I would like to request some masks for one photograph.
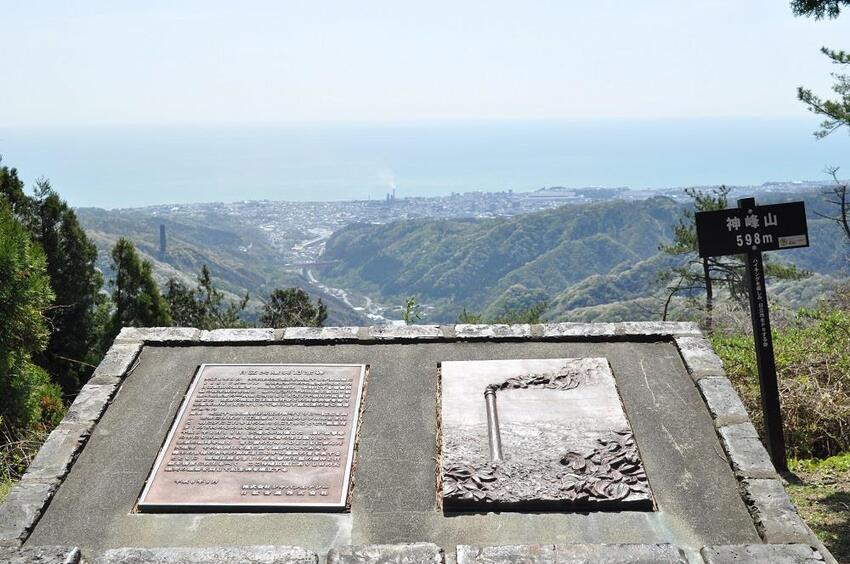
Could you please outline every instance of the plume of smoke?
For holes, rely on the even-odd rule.
[[[386,168],[378,172],[378,179],[380,184],[388,187],[390,191],[394,191],[396,188],[396,181],[394,172],[390,169]]]

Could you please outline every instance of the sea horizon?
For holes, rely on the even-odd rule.
[[[753,186],[776,181],[826,180],[825,167],[836,166],[850,172],[850,136],[841,131],[819,141],[811,134],[819,125],[814,115],[791,119],[765,118],[726,118],[635,120],[325,123],[273,125],[231,125],[0,127],[0,153],[3,165],[15,167],[29,188],[42,176],[74,207],[120,208],[254,200],[297,201],[380,200],[395,189],[397,197],[434,197],[466,192],[532,191],[545,187],[622,187],[644,189],[721,185]]]

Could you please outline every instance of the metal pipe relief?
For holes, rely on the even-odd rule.
[[[486,408],[489,445],[490,457],[492,462],[499,462],[503,460],[503,456],[499,425],[496,397],[496,391],[489,387],[485,389],[484,395]]]

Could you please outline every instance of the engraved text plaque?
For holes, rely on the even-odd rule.
[[[316,364],[205,364],[199,368],[153,467],[138,504],[141,512],[174,511],[271,511],[283,509],[345,509],[347,501],[361,399],[365,378],[366,365]]]

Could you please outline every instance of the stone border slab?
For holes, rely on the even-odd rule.
[[[202,331],[200,337],[200,341],[206,343],[263,343],[273,341],[275,336],[275,330],[270,328],[248,328],[244,329],[217,329],[209,331]]]
[[[347,327],[289,327],[281,330],[281,335],[276,339],[284,341],[305,341],[309,342],[316,341],[345,342],[356,341],[359,337],[359,327],[345,326]]]
[[[439,325],[388,325],[386,326],[370,326],[368,329],[368,336],[373,339],[380,340],[427,340],[444,338],[444,334]]]
[[[58,487],[58,483],[42,483],[29,480],[25,477],[9,492],[0,508],[0,546],[6,546],[17,547],[21,545],[37,522],[53,494]]]
[[[747,422],[718,427],[718,431],[724,448],[727,453],[733,470],[738,478],[779,478],[775,468],[752,423]]]
[[[180,547],[174,548],[122,548],[108,550],[94,560],[94,564],[219,564],[241,563],[248,564],[318,564],[318,558],[315,553],[299,547],[262,545],[264,546],[195,548]]]
[[[811,543],[814,535],[798,514],[779,479],[746,479],[741,482],[743,497],[753,518],[754,523],[759,533],[767,544],[794,543]]]
[[[717,356],[708,340],[701,336],[676,336],[675,341],[682,357],[686,368],[689,373],[695,381],[705,377],[718,377],[725,376],[721,359]]]
[[[706,564],[761,564],[765,563],[776,564],[820,564],[824,562],[823,556],[811,546],[803,544],[784,544],[782,545],[728,545],[703,547],[700,553]]]
[[[750,422],[750,418],[740,398],[728,378],[722,377],[710,377],[697,380],[697,386],[717,427],[718,426]]]
[[[464,340],[493,339],[526,339],[532,336],[531,324],[518,324],[514,325],[502,324],[456,324],[454,328],[456,338]]]
[[[81,556],[80,551],[77,547],[43,546],[37,547],[13,548],[0,548],[0,562],[7,564],[79,564]]]
[[[446,561],[443,549],[432,543],[412,543],[407,544],[372,545],[352,546],[331,549],[327,555],[327,564],[442,564]]]
[[[67,411],[63,422],[89,423],[93,423],[97,421],[105,410],[108,403],[118,388],[119,382],[104,384],[98,384],[88,383],[84,385]]]
[[[130,371],[140,352],[142,347],[142,342],[131,342],[122,344],[117,343],[112,345],[92,375],[87,384],[117,384]]]
[[[141,342],[148,343],[170,343],[191,342],[199,340],[202,331],[195,328],[173,327],[160,327],[146,328],[124,327],[117,336],[115,342],[119,343],[132,342],[137,343]]]
[[[274,342],[287,343],[302,343],[344,341],[349,342],[429,340],[458,341],[478,338],[483,339],[538,338],[547,339],[610,339],[617,340],[638,339],[657,340],[662,339],[695,338],[699,341],[705,341],[697,325],[689,322],[640,322],[594,323],[567,322],[543,324],[510,324],[406,325],[395,325],[356,327],[290,327],[282,329],[251,328],[237,329],[220,329],[209,331],[181,327],[137,328],[123,328],[112,346],[127,345],[185,344],[200,342],[215,344],[264,343]]]
[[[544,338],[603,338],[607,339],[642,338],[667,338],[679,336],[684,337],[701,337],[702,333],[694,322],[632,322],[598,323],[562,322],[560,323],[546,323],[534,326],[540,328],[540,335]]]
[[[93,421],[76,422],[67,420],[63,420],[50,434],[29,466],[25,475],[29,480],[49,483],[58,482],[65,476],[85,441],[88,437],[93,426]]]
[[[488,546],[461,545],[457,546],[457,564],[494,564],[498,563],[525,564],[558,564],[572,562],[603,564],[687,564],[688,560],[680,549],[670,544],[568,544],[564,545],[522,545]]]

